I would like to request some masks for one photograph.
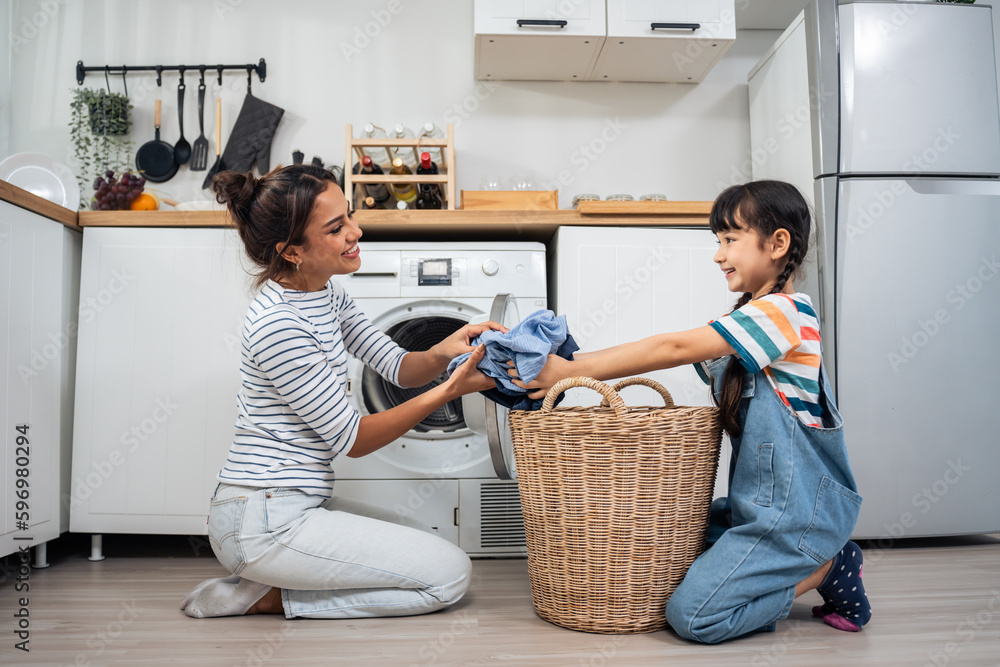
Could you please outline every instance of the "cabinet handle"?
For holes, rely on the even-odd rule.
[[[688,30],[695,31],[701,28],[701,23],[651,23],[651,30],[664,29]]]
[[[540,26],[564,28],[568,25],[568,20],[554,20],[532,19],[518,19],[517,22],[518,27],[535,26]]]

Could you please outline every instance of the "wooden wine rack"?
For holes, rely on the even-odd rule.
[[[394,183],[412,183],[416,186],[425,183],[435,183],[442,186],[442,196],[447,202],[446,210],[456,210],[457,196],[455,177],[454,129],[450,122],[446,129],[446,137],[441,139],[422,137],[411,139],[388,138],[381,139],[358,138],[353,136],[352,124],[346,124],[345,135],[345,149],[344,185],[345,195],[354,192],[355,185],[361,186],[361,193],[355,193],[352,202],[355,208],[360,208],[360,202],[365,198],[364,185],[370,183],[384,183],[390,186]],[[438,147],[442,149],[442,161],[438,166],[439,174],[433,175],[352,174],[352,167],[363,157],[365,148],[380,148],[385,149],[411,147],[419,153],[421,148]]]

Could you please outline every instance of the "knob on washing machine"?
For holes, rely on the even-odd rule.
[[[483,263],[482,268],[483,272],[488,276],[493,276],[497,274],[499,269],[499,263],[492,259],[488,259]]]

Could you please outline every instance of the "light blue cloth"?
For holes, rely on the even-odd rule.
[[[545,365],[549,354],[558,354],[564,358],[571,359],[573,353],[579,349],[569,332],[565,316],[557,316],[550,310],[541,310],[533,312],[506,333],[489,330],[472,341],[473,345],[486,344],[485,356],[476,367],[497,382],[497,390],[509,396],[523,396],[528,391],[512,383],[509,375],[507,361],[513,360],[519,377],[525,384],[535,379]],[[449,375],[470,356],[467,352],[452,360],[448,367]],[[514,409],[533,409],[521,405]],[[495,400],[489,393],[482,392]]]

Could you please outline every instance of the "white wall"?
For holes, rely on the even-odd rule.
[[[280,3],[263,0],[11,0],[10,33],[11,74],[10,143],[7,152],[38,151],[73,165],[68,133],[69,103],[77,59],[89,66],[223,63],[256,63],[262,56],[267,62],[267,82],[254,81],[254,94],[287,110],[272,147],[272,162],[290,163],[293,149],[338,165],[344,161],[344,123],[359,127],[369,120],[385,126],[401,121],[414,128],[428,121],[455,123],[458,188],[478,190],[482,176],[532,172],[539,186],[553,183],[564,170],[572,182],[560,190],[561,206],[566,209],[575,193],[665,193],[670,199],[711,200],[750,153],[746,75],[778,35],[779,31],[745,31],[704,82],[698,85],[614,83],[505,82],[489,84],[473,80],[472,3],[468,0],[401,0],[402,12],[388,13],[389,0],[292,0]],[[153,77],[129,75],[128,89],[136,107],[133,136],[138,146],[153,136],[153,102],[158,92],[164,97],[163,140],[176,142],[176,73],[167,73],[159,92]],[[246,74],[226,73],[223,88],[223,140],[237,115],[246,89]],[[200,186],[204,173],[190,172],[185,165],[173,180],[153,187],[184,200],[208,198]],[[197,135],[196,100],[197,75],[186,76],[185,137],[192,143]],[[104,86],[104,75],[89,74],[84,86]],[[121,78],[112,78],[112,91],[122,91]],[[361,40],[366,28],[376,36]],[[375,20],[390,17],[384,28]]]
[[[10,109],[11,99],[10,76],[10,66],[11,48],[0,48],[0,156],[6,156],[11,154],[9,137],[10,131]],[[0,3],[0,35],[7,35],[11,34],[10,25],[10,19],[13,14],[12,7],[8,4]]]

